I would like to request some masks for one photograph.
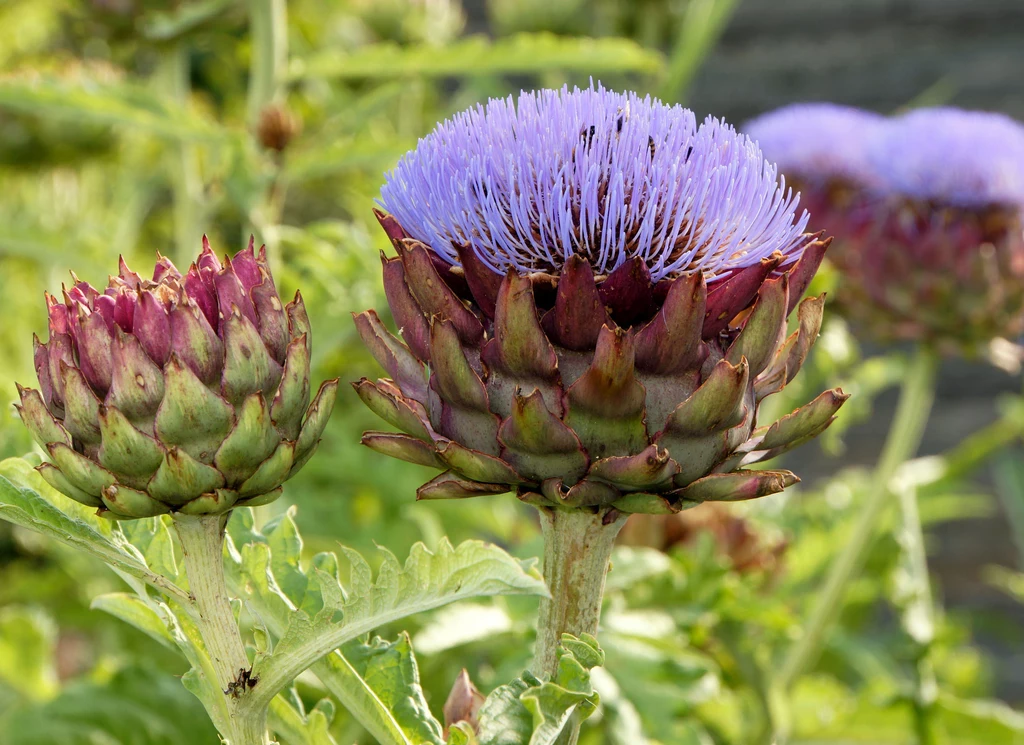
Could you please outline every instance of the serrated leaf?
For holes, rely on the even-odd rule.
[[[271,559],[271,570],[278,585],[286,596],[295,603],[299,604],[306,592],[308,582],[305,575],[300,568],[301,555],[303,543],[294,520],[295,507],[293,507],[267,523],[263,530],[269,544]]]
[[[277,583],[269,546],[270,538],[255,530],[249,509],[236,510],[228,524],[228,581],[235,593],[245,598],[250,611],[279,639],[289,633],[289,626],[299,621],[309,630],[317,619],[352,644],[345,649],[358,649],[360,644],[351,640],[388,621],[416,611],[405,601],[426,602],[433,608],[474,592],[488,594],[505,591],[539,593],[547,592],[532,563],[520,563],[493,546],[472,541],[454,550],[446,541],[435,555],[418,545],[403,568],[393,557],[385,559],[385,569],[374,579],[370,566],[358,552],[341,546],[351,577],[343,589],[337,578],[337,559],[331,554],[318,554],[310,567],[297,566],[306,576],[306,590],[303,598],[289,598]],[[411,649],[404,650],[400,640],[371,659],[365,651],[357,653],[358,666],[337,650],[313,663],[311,669],[359,724],[381,745],[420,745],[424,732],[436,732],[438,726],[424,702],[408,703],[423,698]],[[268,533],[281,529],[281,520],[268,529]],[[493,571],[494,582],[481,581]],[[263,677],[260,684],[268,691],[267,678]]]
[[[431,44],[400,46],[390,43],[373,44],[349,53],[331,50],[292,63],[290,74],[294,78],[377,79],[401,77],[456,77],[543,73],[553,70],[582,71],[595,76],[615,72],[657,73],[664,65],[664,56],[629,39],[562,37],[547,33],[524,33],[493,41],[477,35],[447,45],[444,54],[438,54],[437,47]]]
[[[358,673],[341,652],[336,652],[314,665],[311,669],[358,723],[381,745],[419,745],[412,737],[412,732],[404,727],[395,713],[389,709],[370,683]]]
[[[509,684],[500,687],[487,697],[479,713],[478,737],[480,745],[553,745],[567,728],[576,726],[594,712],[600,699],[590,680],[590,668],[603,662],[603,654],[593,637],[586,635],[579,639],[565,634],[560,651],[558,671],[552,681],[541,681],[529,673]]]
[[[286,696],[280,695],[274,698],[269,708],[269,724],[274,733],[278,735],[283,745],[337,745],[329,730],[333,714],[330,710],[333,705],[327,700],[317,705],[313,710],[306,714],[290,702]]]
[[[378,699],[392,714],[404,733],[416,743],[443,745],[442,726],[431,713],[420,684],[418,668],[412,650],[411,642],[406,634],[401,634],[397,640],[390,642],[377,638],[367,643],[353,642],[346,645],[342,651],[354,671],[367,683]]]
[[[149,520],[137,520],[125,521],[118,526],[130,543],[142,553],[148,566],[156,573],[177,581],[181,575],[175,550],[175,546],[169,525],[170,518],[161,517]]]
[[[120,526],[95,516],[91,510],[65,497],[49,487],[27,462],[19,458],[12,458],[0,462],[0,518],[51,537],[71,547],[94,555],[116,570],[137,579],[186,604],[190,602],[187,593],[171,581],[152,570],[139,550],[128,541]]]
[[[414,545],[404,566],[388,553],[375,581],[368,585],[363,565],[356,561],[355,578],[345,600],[339,605],[326,605],[313,618],[301,611],[292,612],[271,655],[257,658],[253,672],[264,683],[259,690],[267,697],[281,689],[303,671],[344,644],[388,623],[466,598],[504,594],[546,595],[547,590],[541,577],[532,563],[524,564],[494,545],[478,541],[467,541],[456,548],[444,539],[434,553],[421,544]],[[261,569],[252,579],[253,585],[264,586],[273,594],[266,571]],[[316,576],[321,583],[330,576],[321,571]],[[335,596],[339,600],[344,597],[339,588]]]

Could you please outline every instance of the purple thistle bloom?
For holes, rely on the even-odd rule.
[[[810,239],[804,233],[808,215],[796,216],[798,198],[777,180],[776,168],[764,160],[756,144],[716,118],[697,125],[692,111],[635,95],[616,93],[600,88],[521,93],[518,99],[492,100],[442,123],[395,166],[382,190],[380,202],[412,238],[423,241],[448,263],[459,264],[458,247],[467,245],[490,269],[558,272],[573,254],[584,254],[599,276],[608,274],[632,257],[641,257],[655,281],[700,268],[709,281],[754,264],[779,250],[786,266],[799,258]]]
[[[1024,126],[1002,114],[940,107],[912,111],[889,122],[884,135],[870,149],[870,163],[883,178],[883,189],[890,194],[967,208],[995,205],[1024,207]]]
[[[522,94],[518,101],[492,101],[443,123],[398,164],[383,190],[378,218],[398,256],[382,255],[384,291],[402,340],[392,335],[372,309],[354,318],[364,343],[391,378],[353,383],[363,403],[402,432],[366,432],[363,443],[384,454],[446,470],[417,491],[420,499],[461,498],[515,490],[520,498],[542,508],[601,509],[611,523],[623,513],[676,511],[697,501],[753,498],[781,490],[796,480],[790,472],[746,471],[740,468],[781,453],[824,430],[847,397],[839,389],[827,392],[771,427],[757,428],[758,404],[795,376],[820,329],[824,296],[801,300],[830,242],[803,232],[808,216],[795,217],[796,201],[751,141],[713,118],[698,126],[691,112],[630,94],[566,89]],[[787,318],[797,306],[798,330],[787,336]]]
[[[881,178],[869,156],[875,142],[885,130],[887,121],[882,115],[855,108],[826,103],[799,103],[780,108],[749,121],[743,129],[761,148],[767,158],[775,163],[781,172],[801,181],[819,183],[838,179],[859,186],[874,187],[881,183]]]

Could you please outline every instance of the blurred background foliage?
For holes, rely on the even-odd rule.
[[[99,285],[121,255],[142,271],[159,251],[186,266],[205,232],[220,252],[236,251],[252,235],[269,246],[283,295],[301,288],[314,324],[317,375],[356,379],[376,368],[354,333],[349,313],[372,307],[385,310],[377,255],[388,246],[370,211],[385,171],[440,119],[479,101],[529,87],[586,84],[592,79],[686,103],[690,84],[737,10],[738,0],[348,0],[125,0],[10,0],[0,5],[0,292],[0,457],[26,454],[34,448],[12,411],[16,381],[32,381],[30,332],[45,336],[44,290],[59,292],[69,269]],[[760,502],[688,517],[630,524],[611,576],[602,637],[609,664],[594,676],[604,704],[583,735],[586,743],[761,743],[771,730],[790,732],[792,742],[913,743],[917,649],[904,627],[909,602],[901,591],[902,553],[892,529],[879,538],[818,664],[785,697],[766,682],[794,637],[830,559],[848,534],[868,474],[844,456],[844,437],[871,416],[874,399],[900,379],[905,365],[899,352],[865,355],[840,319],[828,321],[809,366],[774,404],[783,413],[825,386],[840,385],[855,395],[819,451],[802,452],[788,466],[815,476],[811,484]],[[215,743],[201,706],[175,680],[182,666],[151,639],[88,607],[92,597],[118,586],[118,579],[87,559],[0,522],[0,743]],[[353,395],[344,395],[317,457],[286,487],[286,499],[260,512],[264,519],[294,503],[309,553],[341,542],[366,552],[379,543],[402,556],[414,541],[483,537],[524,556],[539,554],[539,538],[530,510],[509,497],[417,505],[412,495],[427,473],[414,466],[377,458],[356,444],[362,431],[378,424]],[[933,709],[939,743],[1024,743],[1024,716],[993,696],[993,648],[1022,652],[1021,631],[1004,617],[982,617],[940,605],[930,656],[939,686]],[[463,666],[485,692],[516,675],[530,657],[534,601],[516,598],[455,606],[418,620],[410,630],[428,697],[436,712]],[[1020,430],[1021,406],[1008,403],[1004,416],[944,458],[916,460],[905,470],[922,495],[922,516],[928,528],[989,514],[996,508],[993,489],[970,476]],[[1024,539],[1024,473],[1014,458],[998,460],[996,485]],[[1024,579],[1009,566],[985,570],[987,581],[1008,597],[1024,598]],[[367,742],[341,709],[332,724],[339,743]],[[324,694],[311,677],[301,687],[311,703]],[[835,284],[826,269],[817,281],[820,290]],[[989,652],[976,644],[979,628],[987,634]]]

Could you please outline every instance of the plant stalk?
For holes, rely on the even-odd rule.
[[[209,682],[222,692],[227,701],[231,731],[223,734],[230,745],[267,745],[266,710],[254,712],[244,705],[252,687],[247,677],[251,667],[231,605],[225,579],[223,560],[223,516],[188,516],[178,514],[173,521],[182,547],[185,569],[196,610],[195,621],[217,679]]]
[[[775,685],[787,690],[817,660],[829,629],[841,609],[844,596],[851,581],[860,571],[882,516],[893,498],[890,483],[898,468],[916,453],[921,441],[934,398],[938,359],[933,350],[922,345],[916,352],[904,379],[897,409],[871,482],[870,492],[860,508],[858,520],[851,535],[831,567],[823,588],[818,593],[803,635],[794,645],[784,659]]]
[[[682,101],[701,64],[724,31],[738,4],[738,0],[691,0],[687,5],[678,34],[671,51],[667,72],[658,92],[661,99],[670,103]]]
[[[540,679],[551,680],[557,674],[559,645],[563,634],[578,636],[584,633],[596,636],[598,627],[606,578],[615,539],[628,517],[614,509],[597,511],[540,508],[542,530],[545,544],[544,550],[543,573],[551,598],[541,598],[538,620],[536,648],[532,670]],[[559,745],[574,745],[578,740],[580,723],[575,722],[567,726],[558,740]]]
[[[255,128],[264,107],[276,99],[286,70],[288,50],[287,17],[286,0],[249,0],[251,49],[250,72],[247,105],[247,116],[250,127]]]

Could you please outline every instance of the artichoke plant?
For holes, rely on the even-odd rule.
[[[383,259],[384,291],[403,341],[391,334],[373,310],[355,316],[360,335],[390,378],[353,384],[365,404],[401,432],[366,432],[363,443],[379,452],[443,470],[417,491],[420,499],[459,498],[508,492],[538,507],[545,541],[543,565],[551,597],[541,600],[534,674],[550,679],[557,675],[561,635],[596,634],[606,574],[615,537],[630,513],[672,513],[705,501],[748,499],[780,491],[797,480],[789,471],[747,469],[815,436],[830,424],[846,396],[834,389],[769,426],[758,426],[758,405],[795,376],[819,331],[824,297],[802,301],[796,330],[787,336],[787,321],[822,259],[828,243],[804,232],[806,221],[754,143],[714,118],[698,126],[691,111],[629,94],[563,88],[492,101],[443,123],[400,161],[383,188],[378,216],[398,255]]]
[[[797,181],[820,207],[813,213],[838,239],[829,256],[839,270],[838,308],[869,335],[880,341],[917,341],[947,352],[973,354],[998,337],[1014,339],[1024,331],[1024,126],[1002,115],[945,108],[917,110],[890,120],[853,109],[807,105],[779,110],[749,123],[746,129],[787,176]]]
[[[757,422],[758,404],[794,378],[819,331],[824,297],[800,302],[797,329],[787,336],[787,321],[821,261],[828,242],[804,232],[806,220],[754,144],[714,118],[698,126],[690,110],[597,89],[522,94],[518,102],[495,100],[442,124],[401,160],[383,188],[378,218],[398,253],[382,260],[386,296],[404,342],[391,334],[373,310],[355,316],[359,333],[391,378],[353,384],[363,402],[401,432],[367,431],[362,442],[376,451],[444,471],[417,492],[420,499],[459,498],[515,491],[522,500],[547,508],[664,513],[709,500],[747,499],[780,491],[797,480],[789,471],[746,468],[795,447],[824,431],[847,396],[837,388],[766,427]]]
[[[57,490],[113,519],[140,518],[171,512],[197,515],[222,514],[235,506],[265,504],[280,495],[282,483],[296,473],[313,454],[334,405],[338,380],[325,382],[310,405],[310,325],[300,294],[285,307],[278,294],[262,247],[257,255],[252,244],[221,264],[205,239],[202,252],[183,276],[167,258],[159,257],[152,280],[143,279],[120,260],[119,272],[102,292],[76,278],[61,302],[48,294],[49,334],[47,344],[35,339],[35,363],[40,389],[19,388],[21,417],[52,461],[38,467],[44,479]]]

